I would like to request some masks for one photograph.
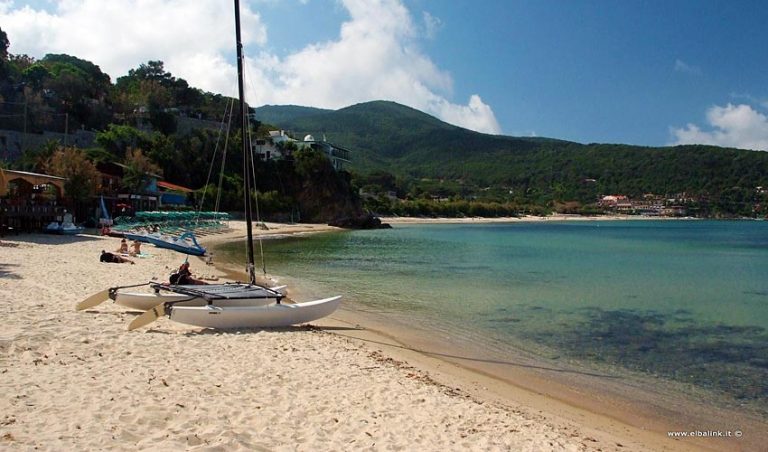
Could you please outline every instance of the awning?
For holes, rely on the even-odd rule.
[[[166,182],[162,181],[158,181],[156,185],[160,188],[163,188],[167,190],[176,191],[186,193],[190,193],[194,192],[194,190],[181,186]]]

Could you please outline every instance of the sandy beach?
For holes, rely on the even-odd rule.
[[[0,448],[7,450],[395,450],[443,451],[448,450],[675,450],[722,449],[721,442],[671,440],[661,433],[625,424],[608,413],[595,412],[523,387],[511,387],[482,375],[400,346],[396,340],[364,325],[364,318],[345,310],[310,327],[220,332],[185,326],[162,319],[138,331],[126,332],[126,326],[137,314],[108,302],[81,313],[74,310],[76,302],[107,287],[166,279],[184,258],[168,250],[144,247],[151,256],[135,259],[136,265],[99,263],[99,251],[117,249],[119,239],[87,235],[69,237],[35,234],[0,238],[0,305],[5,313],[5,326],[0,334],[0,417]],[[282,225],[267,223],[268,231],[256,230],[258,234],[308,233],[334,229],[319,225]],[[197,277],[222,281],[228,274],[193,257],[192,270]],[[233,232],[204,238],[206,244],[245,237],[242,223],[233,222]],[[737,451],[744,444],[727,443]]]

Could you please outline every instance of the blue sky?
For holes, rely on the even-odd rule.
[[[544,136],[583,142],[607,142],[655,146],[679,143],[707,143],[768,151],[768,3],[757,1],[662,0],[657,1],[497,0],[241,0],[246,37],[251,104],[295,104],[334,108],[374,99],[392,100],[417,108],[454,124],[489,133]],[[206,90],[232,94],[233,78],[231,0],[118,0],[18,1],[0,0],[0,27],[9,34],[11,53],[25,53],[40,58],[47,53],[67,53],[91,60],[115,78],[149,59],[161,59],[172,73]]]

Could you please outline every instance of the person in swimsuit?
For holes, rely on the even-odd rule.
[[[125,263],[136,264],[132,260],[128,259],[117,254],[112,253],[102,250],[100,258],[100,262],[113,263]]]
[[[128,254],[129,252],[127,241],[124,237],[121,241],[120,247],[116,250],[117,253],[122,254]]]

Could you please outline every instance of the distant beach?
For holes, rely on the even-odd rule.
[[[692,220],[695,218],[687,217],[680,218],[647,216],[635,215],[612,215],[588,216],[573,214],[554,214],[546,216],[539,216],[527,215],[519,217],[463,217],[459,218],[441,217],[412,217],[384,216],[380,217],[383,223],[396,224],[440,224],[467,223],[471,224],[490,223],[538,222],[563,221],[636,221],[681,220]]]
[[[97,449],[224,450],[346,450],[355,449],[432,450],[679,450],[718,449],[748,444],[704,438],[693,440],[670,439],[656,427],[623,423],[609,412],[579,405],[566,397],[544,396],[535,385],[497,380],[413,347],[405,347],[387,333],[387,325],[367,324],[365,313],[346,310],[312,326],[277,330],[222,332],[196,329],[162,319],[142,330],[126,332],[126,324],[136,315],[107,302],[85,312],[74,312],[74,303],[104,288],[164,279],[185,258],[170,251],[145,247],[150,257],[137,260],[136,265],[99,263],[99,251],[116,248],[120,240],[92,235],[62,236],[35,234],[0,238],[0,303],[5,313],[5,327],[0,336],[1,363],[0,443],[5,450],[92,450]],[[266,234],[291,234],[333,230],[325,226],[268,224]],[[192,271],[207,280],[225,280],[228,273],[192,257]],[[232,222],[233,232],[203,238],[206,246],[244,238],[243,222]]]

